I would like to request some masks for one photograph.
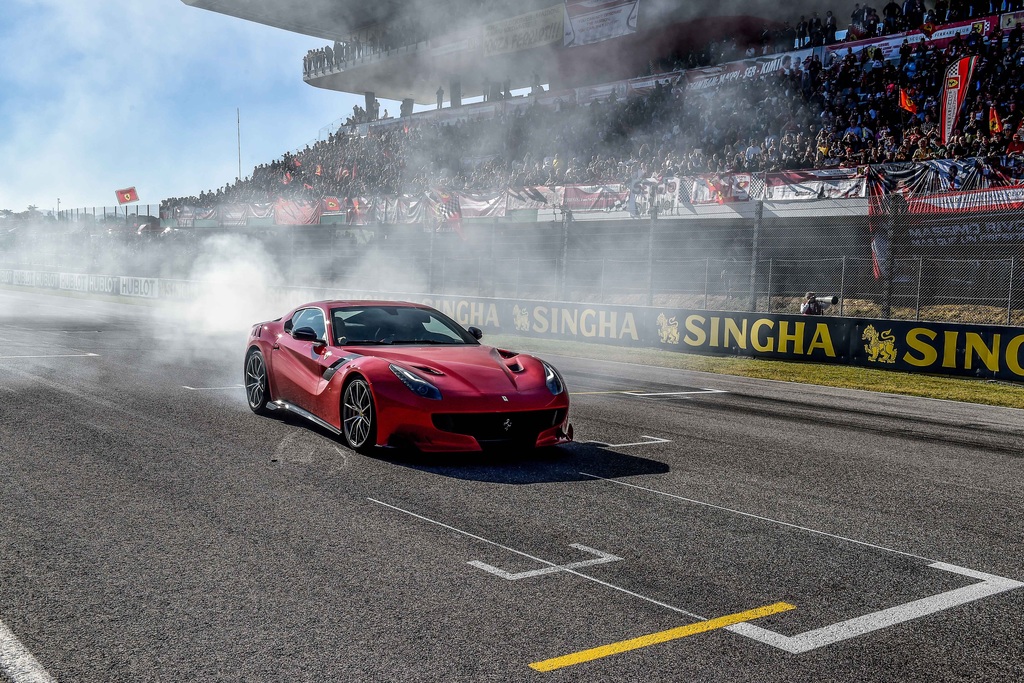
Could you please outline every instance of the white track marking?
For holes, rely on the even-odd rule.
[[[708,618],[607,582],[571,569],[566,568],[557,564],[504,545],[483,537],[463,530],[373,498],[366,498],[371,502],[381,505],[435,525],[527,558],[551,567],[557,567],[559,571],[570,574],[670,610],[706,622]]]
[[[745,622],[725,628],[730,631],[794,654],[805,652],[974,601],[1024,586],[1022,582],[962,567],[882,546],[786,522],[660,491],[583,472],[579,474],[612,483],[759,520],[863,546],[929,562],[929,567],[981,580],[980,582],[836,623],[793,636],[788,636]]]
[[[582,442],[584,443],[596,445],[603,448],[616,448],[629,446],[646,445],[672,442],[669,440],[657,437],[653,437],[645,435],[641,435],[641,439],[647,439],[643,441],[618,444],[613,444],[597,441],[592,441]]]
[[[763,516],[669,493],[663,491],[600,476],[580,471],[579,474],[622,486],[633,488],[703,506],[799,530],[844,541],[933,563],[938,562],[934,559],[855,539]]]
[[[244,385],[233,385],[217,387],[193,387],[185,385],[181,385],[184,389],[192,391],[214,390],[218,390],[235,389],[244,388]]]
[[[725,390],[703,389],[692,391],[662,392],[644,393],[630,391],[622,392],[627,395],[643,398],[668,397],[693,395],[714,394],[729,393]]]
[[[467,563],[471,565],[498,576],[507,580],[517,580],[555,573],[567,569],[575,569],[622,560],[623,558],[588,547],[581,544],[574,543],[569,546],[592,554],[597,558],[561,565],[550,566],[540,569],[515,573],[511,573],[483,562],[475,560]]]
[[[0,670],[14,683],[55,683],[55,679],[47,672],[1,620],[0,623]]]
[[[64,354],[42,355],[6,355],[0,356],[0,359],[11,359],[30,358],[34,359],[45,358],[61,358],[84,357],[99,357],[101,354],[91,353],[84,353],[82,354]]]
[[[793,636],[788,636],[745,622],[724,628],[728,630],[793,654],[798,654],[912,620],[1000,593],[1022,587],[1024,583],[1002,577],[984,573],[945,563],[937,562],[929,565],[929,567],[983,580],[979,583],[973,584],[836,623]]]

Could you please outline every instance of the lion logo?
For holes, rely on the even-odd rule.
[[[868,360],[872,362],[890,363],[895,363],[897,354],[895,346],[895,338],[890,329],[880,333],[876,331],[873,325],[868,325],[865,329],[862,335],[862,340],[869,340],[864,346],[865,351],[869,354]]]
[[[528,331],[530,327],[530,322],[528,309],[525,306],[521,308],[517,303],[513,309],[514,323],[515,329],[519,331]]]
[[[671,344],[678,345],[680,341],[680,337],[678,327],[678,323],[676,317],[667,318],[664,313],[660,313],[656,321],[658,326],[658,331],[660,342],[664,344]]]

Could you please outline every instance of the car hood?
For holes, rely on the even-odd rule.
[[[460,346],[383,346],[349,347],[353,351],[364,356],[373,356],[396,363],[416,372],[422,377],[441,388],[486,392],[502,392],[531,391],[544,386],[544,370],[540,361],[524,353],[506,358],[493,347],[485,346]]]

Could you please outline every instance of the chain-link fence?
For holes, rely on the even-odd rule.
[[[398,292],[423,292],[602,303],[645,304],[691,309],[796,313],[807,292],[839,299],[826,313],[833,315],[1024,325],[1024,219],[1014,211],[962,214],[913,214],[898,202],[886,201],[874,207],[862,199],[778,203],[752,202],[666,218],[579,220],[525,223],[498,220],[464,223],[461,232],[438,232],[422,225],[328,225],[178,230],[152,235],[122,234],[57,224],[6,237],[0,244],[0,261],[4,266],[181,278],[193,277],[192,264],[208,250],[211,236],[232,236],[241,245],[257,243],[276,265],[272,276],[287,284]],[[229,251],[219,258],[244,257]]]

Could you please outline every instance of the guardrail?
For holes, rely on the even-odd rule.
[[[432,305],[464,325],[474,325],[488,332],[549,339],[590,342],[632,347],[651,347],[677,352],[842,364],[878,369],[988,378],[1024,383],[1024,327],[888,320],[875,318],[855,318],[696,310],[675,308],[593,304],[523,299],[509,299],[414,293],[341,291],[329,288],[282,287],[267,291],[283,308],[306,301],[345,297],[383,299],[400,298]],[[196,281],[19,270],[0,270],[0,286],[34,290],[75,292],[90,295],[183,301],[196,298],[206,291],[206,283]]]

